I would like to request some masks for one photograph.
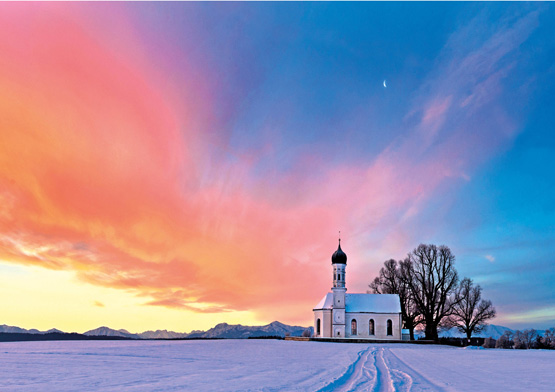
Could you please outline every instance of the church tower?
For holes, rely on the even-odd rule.
[[[345,275],[347,256],[342,250],[340,244],[340,238],[338,248],[332,255],[333,277],[333,285],[332,290],[333,294],[332,317],[332,329],[333,337],[345,337],[345,298],[346,290],[345,283],[346,279]]]

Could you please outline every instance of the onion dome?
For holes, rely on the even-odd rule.
[[[340,238],[339,240],[339,244],[338,248],[333,254],[331,260],[332,258],[332,264],[346,264],[347,260],[347,256],[342,250],[340,244]]]

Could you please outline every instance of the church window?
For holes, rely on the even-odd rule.
[[[388,336],[392,336],[393,335],[392,322],[391,320],[387,320],[387,334]]]
[[[338,275],[338,280],[341,280],[341,274]]]
[[[351,335],[357,335],[357,322],[354,318],[351,323]]]
[[[316,332],[317,335],[320,335],[320,326],[321,322],[320,319],[317,319]]]
[[[372,318],[369,322],[369,335],[373,335],[375,334],[374,329],[374,321]]]

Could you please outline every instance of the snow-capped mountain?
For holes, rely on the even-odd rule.
[[[267,325],[261,326],[254,326],[232,325],[225,323],[221,323],[206,331],[195,330],[190,333],[176,332],[165,330],[147,331],[140,333],[132,333],[124,329],[116,330],[103,326],[86,332],[82,335],[94,336],[121,337],[135,339],[172,339],[195,338],[243,339],[257,337],[275,336],[284,337],[287,335],[294,336],[301,336],[304,331],[308,328],[313,334],[313,327],[291,326],[275,321]],[[35,334],[64,333],[64,332],[54,328],[47,331],[40,331],[36,329],[26,329],[18,327],[5,325],[0,325],[0,333],[20,333]],[[490,324],[480,334],[473,334],[473,337],[490,337],[497,339],[506,331],[515,332],[512,329],[502,326]],[[466,335],[458,331],[459,330],[455,327],[439,331],[439,337],[466,337]],[[424,331],[415,330],[415,336],[418,338],[424,338]],[[537,333],[543,336],[544,330],[538,330]]]
[[[32,329],[28,330],[23,328],[12,326],[4,325],[0,325],[0,332],[7,333],[24,333],[37,334],[42,333],[36,329]]]
[[[254,326],[230,325],[226,323],[221,323],[205,332],[199,331],[201,332],[192,333],[187,336],[189,338],[245,338],[253,337],[276,336],[284,337],[287,333],[292,336],[300,336],[307,327],[293,326],[286,325],[277,321],[276,321],[264,326]]]
[[[104,326],[85,332],[84,335],[89,336],[111,336],[131,338],[135,339],[139,339],[140,337],[138,334],[134,334],[124,329],[116,330]]]
[[[299,326],[291,326],[276,321],[264,326],[254,326],[232,325],[225,323],[219,324],[207,331],[193,331],[190,333],[182,333],[164,330],[150,331],[134,334],[124,329],[116,330],[106,327],[102,327],[85,332],[84,335],[91,336],[115,336],[139,339],[165,339],[188,338],[232,338],[237,339],[253,337],[278,336],[283,337],[287,335],[296,336],[300,336],[307,328]],[[312,332],[312,327],[309,328]]]
[[[64,332],[58,329],[54,328],[50,329],[44,332],[45,333],[64,333]]]
[[[45,334],[53,332],[63,332],[56,329],[51,329],[47,331],[40,331],[36,329],[26,329],[14,326],[10,326],[3,324],[5,325],[0,325],[0,333],[17,333],[38,334]]]
[[[506,330],[513,332],[515,331],[511,329],[503,326],[496,325],[490,324],[484,328],[482,332],[472,334],[473,337],[490,337],[494,339],[498,339]],[[448,329],[441,329],[437,332],[439,337],[445,337],[466,338],[466,334],[460,332],[456,327],[453,327]],[[425,336],[424,331],[415,331],[415,336],[422,338]]]
[[[164,330],[158,330],[154,331],[146,331],[139,334],[138,334],[140,338],[145,339],[168,339],[185,338],[189,335],[186,333],[182,333]]]

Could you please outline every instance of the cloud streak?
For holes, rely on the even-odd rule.
[[[164,75],[144,52],[139,30],[120,39],[124,52],[116,52],[104,35],[90,35],[106,27],[96,19],[86,19],[77,4],[64,11],[54,5],[40,5],[41,12],[29,12],[25,6],[8,5],[0,15],[0,112],[2,135],[0,150],[0,255],[3,260],[59,270],[71,270],[84,282],[130,291],[145,299],[145,304],[207,313],[252,310],[263,317],[274,317],[269,309],[284,308],[282,319],[299,319],[329,284],[329,258],[335,247],[336,229],[341,229],[350,245],[354,286],[363,287],[369,278],[361,273],[368,248],[376,249],[375,257],[410,250],[419,234],[404,230],[405,222],[417,219],[420,211],[444,184],[469,180],[474,169],[512,141],[519,127],[497,101],[518,47],[537,25],[537,14],[529,13],[493,31],[478,31],[471,26],[453,34],[406,117],[406,130],[377,155],[353,162],[329,163],[324,157],[302,151],[296,164],[287,171],[259,173],[260,151],[232,151],[227,136],[204,132],[221,124],[209,113],[216,109],[202,86],[213,76],[202,70],[177,77],[187,92],[183,94],[172,87],[172,71]],[[128,28],[133,31],[133,22],[120,10]],[[469,35],[478,35],[477,41],[466,42]]]

